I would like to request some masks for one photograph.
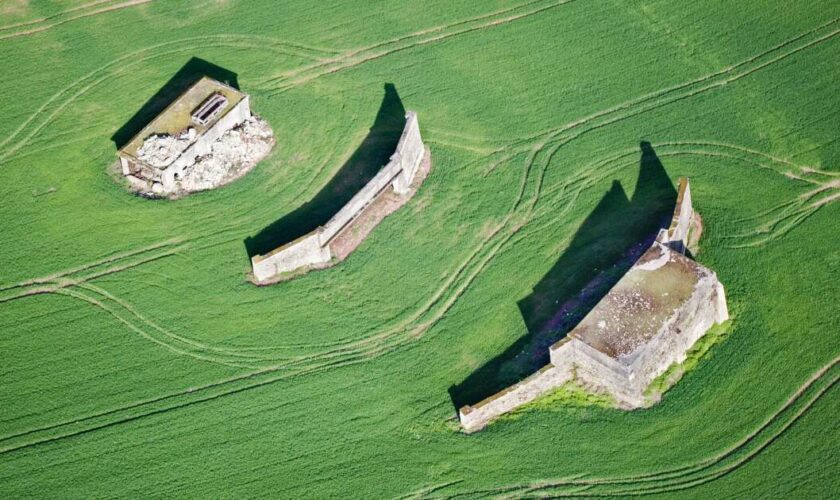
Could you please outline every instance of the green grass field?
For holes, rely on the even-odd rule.
[[[838,480],[840,343],[838,222],[840,218],[840,5],[835,1],[668,2],[664,1],[375,2],[247,1],[6,0],[0,11],[0,256],[0,497],[418,497],[658,496],[664,498],[837,498]],[[653,408],[627,413],[578,393],[535,405],[470,436],[459,433],[453,400],[469,399],[523,376],[545,334],[538,325],[555,305],[571,298],[650,231],[679,175],[691,177],[694,204],[705,222],[697,260],[719,273],[734,318],[726,333]],[[227,187],[169,202],[132,197],[109,173],[117,149],[111,138],[193,57],[229,70],[277,135],[276,150],[247,176]],[[410,204],[388,217],[343,264],[274,286],[257,288],[245,280],[250,264],[245,242],[335,184],[344,166],[382,157],[382,148],[360,151],[385,110],[415,110],[432,157],[432,172]],[[650,142],[659,177],[648,181],[640,142]],[[385,105],[385,84],[393,84],[400,102]]]

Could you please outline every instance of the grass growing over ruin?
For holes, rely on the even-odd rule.
[[[651,382],[645,391],[645,396],[649,401],[649,405],[658,403],[666,392],[678,382],[689,372],[695,369],[702,359],[712,347],[724,340],[731,329],[732,319],[720,324],[714,325],[686,352],[686,359],[680,363],[674,363],[663,373]]]
[[[826,498],[838,490],[836,447],[838,324],[837,180],[840,175],[839,8],[836,2],[663,2],[500,1],[474,2],[214,2],[5,2],[0,12],[0,191],[0,497],[178,497],[525,497],[571,494],[708,498],[783,497]],[[694,204],[705,222],[698,261],[717,272],[736,316],[729,333],[656,406],[635,412],[560,404],[520,414],[470,436],[451,431],[457,396],[482,391],[522,367],[539,364],[541,340],[533,324],[574,297],[643,234],[645,218],[680,175],[690,177]],[[223,188],[173,201],[150,201],[131,196],[106,173],[117,149],[111,138],[194,57],[229,70],[277,135],[276,150],[246,176]],[[434,163],[430,175],[412,201],[389,218],[342,264],[267,288],[250,284],[247,242],[327,189],[352,190],[355,178],[338,175],[359,157],[384,101],[386,84],[393,84],[402,108],[416,111]],[[664,172],[657,183],[639,180],[642,141],[648,141]]]
[[[517,420],[526,413],[545,411],[557,411],[563,408],[615,408],[616,404],[614,399],[608,395],[590,391],[572,380],[551,392],[538,398],[506,415],[501,416],[497,421],[512,421]]]

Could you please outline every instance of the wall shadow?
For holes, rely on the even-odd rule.
[[[484,365],[457,385],[450,387],[449,392],[456,409],[468,404],[474,404],[527,377],[549,362],[548,348],[567,334],[603,297],[652,243],[659,229],[669,225],[677,196],[676,190],[654,150],[648,142],[642,142],[638,180],[631,200],[620,183],[615,181],[574,235],[569,246],[548,272],[534,287],[532,293],[517,303],[529,332],[501,354]]]
[[[111,139],[119,150],[127,143],[172,102],[196,82],[205,76],[209,77],[239,89],[238,76],[233,72],[202,59],[193,56],[189,61],[176,72],[152,97],[148,99],[134,115],[112,135]]]
[[[362,188],[385,166],[396,149],[405,124],[405,108],[394,85],[386,82],[382,102],[368,134],[348,160],[328,183],[309,201],[244,241],[249,257],[259,254],[265,254],[278,247],[291,242],[325,224]]]

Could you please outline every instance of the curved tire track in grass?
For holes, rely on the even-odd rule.
[[[174,54],[193,51],[198,48],[217,47],[276,51],[298,57],[315,57],[311,53],[301,54],[297,44],[260,36],[246,35],[230,35],[223,34],[191,37],[161,43],[125,54],[84,75],[51,96],[0,143],[0,165],[9,161],[11,155],[26,145],[46,127],[55,121],[58,115],[74,102],[93,88],[118,75],[130,73],[129,68],[154,59]],[[33,124],[52,104],[60,102],[43,120]],[[25,132],[25,136],[13,143],[16,138]]]
[[[46,276],[0,286],[0,304],[29,296],[45,293],[50,293],[97,278],[113,274],[130,269],[174,255],[185,248],[181,244],[183,240],[168,240],[163,242],[144,247],[137,250],[119,253],[82,265]]]
[[[101,0],[79,6],[48,16],[39,19],[17,23],[0,27],[0,41],[13,38],[39,33],[75,20],[94,16],[152,2],[154,0],[131,0],[120,3],[109,0]],[[98,7],[104,3],[112,4],[102,7]],[[2,32],[12,31],[10,34]]]
[[[816,186],[813,190],[804,193],[751,217],[740,219],[740,222],[759,220],[752,229],[734,235],[724,235],[725,239],[745,241],[730,244],[730,248],[741,248],[762,245],[782,237],[820,208],[837,200],[840,184],[836,179],[827,181],[807,176],[816,169],[750,148],[720,142],[695,140],[691,141],[675,141],[656,143],[652,145],[660,158],[683,156],[698,156],[724,159],[775,172],[787,178]],[[632,167],[637,164],[638,149],[628,149],[587,165],[583,168],[583,172],[598,172],[597,177],[593,174],[583,178],[586,184],[578,185],[573,193],[565,193],[568,182],[553,188],[545,193],[546,198],[553,195],[546,205],[537,211],[534,218],[540,218],[552,212],[552,217],[558,217],[553,211],[560,201],[570,197],[575,198],[584,190],[620,170]],[[531,230],[530,233],[540,231],[550,223]],[[791,169],[796,172],[803,172],[805,176],[791,175]],[[564,209],[569,207],[571,202],[563,201]]]
[[[326,75],[359,65],[407,49],[436,42],[456,36],[507,23],[520,19],[569,3],[575,0],[533,0],[519,5],[448,24],[422,30],[417,32],[348,51],[333,58],[297,69],[287,71],[276,76],[265,79],[261,85],[277,94]]]
[[[585,133],[637,115],[673,102],[692,97],[703,92],[717,88],[745,77],[800,52],[829,40],[840,33],[840,29],[829,29],[840,22],[840,18],[835,18],[814,28],[786,40],[770,48],[734,64],[717,71],[703,75],[693,80],[657,90],[642,96],[629,100],[558,127],[546,130],[526,138],[515,141],[495,152],[501,159],[494,162],[487,173],[491,172],[498,165],[510,159],[508,151],[514,150],[515,154],[529,149],[536,142],[547,143],[561,138],[561,134],[591,123],[598,122],[580,132],[562,139],[567,142],[576,138]],[[812,36],[816,34],[816,38],[799,43]],[[616,118],[610,118],[614,114],[618,114]],[[606,119],[601,122],[596,121]]]
[[[166,336],[169,337],[170,341],[161,340],[156,335],[152,334],[136,325],[130,320],[121,315],[111,307],[107,305],[101,300],[93,297],[76,289],[63,288],[55,291],[56,294],[64,295],[84,301],[106,312],[118,321],[143,338],[158,345],[168,350],[177,355],[187,356],[198,360],[221,364],[234,367],[250,368],[250,365],[234,363],[225,359],[214,358],[203,354],[194,352],[188,344],[181,347],[176,346],[176,341],[181,344],[187,344],[183,340],[159,327],[153,329]],[[145,322],[143,317],[136,313],[137,318]]]
[[[717,453],[684,466],[641,474],[594,478],[576,477],[557,480],[542,480],[496,488],[436,493],[449,486],[437,487],[428,494],[429,487],[410,494],[414,498],[452,498],[465,497],[520,498],[614,496],[635,496],[676,491],[701,485],[714,480],[739,468],[754,458],[785,433],[827,393],[834,387],[840,378],[837,368],[840,357],[836,357],[817,370],[778,408],[741,439]],[[453,480],[448,485],[460,484],[463,480]]]
[[[395,329],[315,354],[291,358],[287,362],[234,378],[204,386],[208,390],[217,390],[230,384],[234,386],[256,378],[268,378],[252,386],[261,385],[286,378],[360,362],[394,351],[415,340],[442,318],[444,314],[466,290],[498,252],[528,220],[540,195],[542,179],[551,157],[558,149],[587,132],[720,86],[743,77],[800,51],[829,39],[836,35],[840,30],[835,30],[752,67],[700,89],[692,89],[683,94],[656,101],[651,105],[636,109],[637,105],[652,101],[653,97],[634,101],[580,120],[550,132],[537,135],[537,145],[531,146],[525,162],[522,185],[512,208],[499,228],[483,241],[460,268],[455,271],[441,289],[412,319],[416,321],[416,326]],[[101,416],[96,415],[72,422],[87,429],[81,431],[2,448],[0,452],[6,452],[113,424],[92,423]],[[551,144],[546,160],[541,162],[540,171],[536,181],[532,181],[531,170],[543,150],[557,138],[559,143]],[[595,124],[570,136],[561,138],[560,133],[585,125],[611,113],[619,114],[603,122]],[[515,217],[528,188],[533,183],[534,194],[524,216]],[[835,20],[752,58],[757,59],[806,36],[833,24]],[[163,400],[172,401],[172,408],[183,405],[171,399],[191,394],[192,390],[149,400],[151,406]],[[109,411],[108,415],[145,407],[145,403]],[[223,390],[221,394],[203,399],[213,399],[227,393],[243,390],[250,386]],[[674,92],[673,88],[659,93],[655,97]],[[452,292],[444,299],[445,291],[450,288]],[[724,70],[707,78],[713,77],[731,70]],[[281,369],[294,371],[277,374]],[[688,87],[691,83],[676,87],[680,89]],[[1,443],[13,438],[1,438]],[[31,434],[37,434],[42,430],[34,430]],[[518,152],[506,159],[517,157]],[[142,413],[130,418],[140,418]],[[616,111],[627,111],[620,114]]]

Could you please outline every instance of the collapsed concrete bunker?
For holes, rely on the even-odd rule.
[[[684,255],[695,220],[688,178],[681,178],[673,217],[669,228],[661,230],[651,246],[567,336],[549,348],[550,364],[518,383],[475,404],[460,408],[459,415],[462,427],[468,432],[480,430],[495,418],[552,391],[573,380],[590,390],[611,395],[620,407],[629,409],[645,406],[644,391],[653,380],[667,370],[672,364],[685,361],[687,350],[713,326],[728,319],[728,311],[723,287],[715,273]]]
[[[249,96],[230,86],[205,76],[198,80],[158,115],[118,151],[121,170],[132,190],[146,195],[165,196],[215,188],[243,175],[268,153],[274,143],[273,133],[267,123],[251,113]]]
[[[430,154],[422,140],[416,112],[408,111],[405,116],[405,123],[394,153],[387,164],[331,218],[325,224],[302,236],[263,255],[255,255],[251,258],[254,280],[259,284],[273,283],[308,270],[328,267],[346,258],[381,220],[407,202],[414,194],[427,175],[430,168]]]

